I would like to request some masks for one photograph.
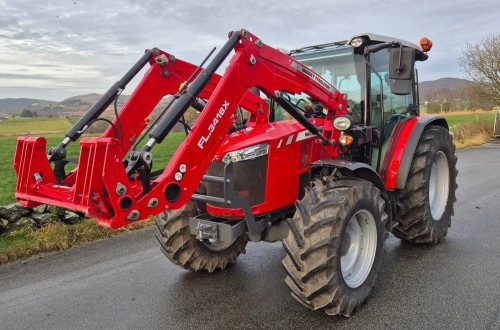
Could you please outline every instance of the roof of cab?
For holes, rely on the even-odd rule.
[[[407,46],[408,47],[413,48],[419,51],[423,51],[423,49],[419,46],[413,43],[401,39],[370,33],[361,33],[353,36],[349,39],[348,43],[350,44],[353,39],[359,37],[368,38],[371,42],[375,43],[394,42],[400,42],[403,46]]]

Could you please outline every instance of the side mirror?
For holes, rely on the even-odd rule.
[[[399,95],[406,95],[412,93],[415,56],[415,50],[410,48],[390,48],[389,70],[390,86],[392,93]]]

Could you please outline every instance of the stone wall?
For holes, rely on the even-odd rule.
[[[76,213],[56,206],[44,204],[31,209],[22,206],[16,203],[4,206],[0,206],[0,236],[5,236],[11,233],[22,229],[37,230],[42,228],[50,223],[60,222],[70,224],[82,221],[84,218],[83,214]]]

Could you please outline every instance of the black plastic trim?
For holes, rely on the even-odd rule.
[[[324,167],[336,168],[349,171],[353,176],[372,182],[383,194],[387,193],[384,183],[380,176],[372,167],[367,164],[360,162],[355,162],[339,159],[328,159],[324,160],[320,160],[312,163],[312,169]]]

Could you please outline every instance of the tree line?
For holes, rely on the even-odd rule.
[[[500,33],[496,32],[488,35],[476,43],[466,43],[465,47],[462,51],[462,55],[459,59],[460,66],[464,74],[472,83],[467,88],[467,100],[478,108],[487,109],[491,109],[496,106],[500,106]]]

